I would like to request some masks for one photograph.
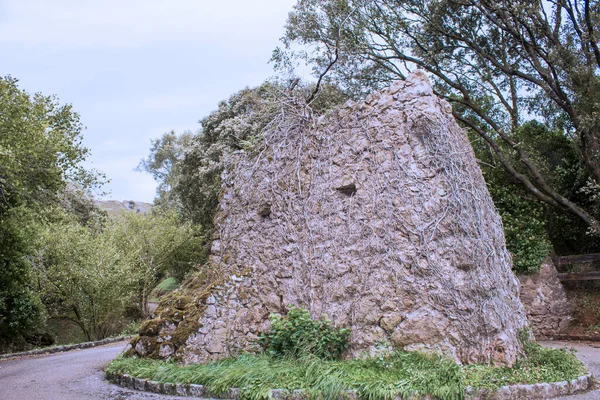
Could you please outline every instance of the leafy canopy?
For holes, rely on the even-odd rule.
[[[44,216],[43,210],[57,203],[61,193],[70,181],[85,190],[100,182],[102,177],[86,170],[82,164],[89,152],[82,144],[82,127],[79,118],[70,105],[60,105],[55,96],[32,95],[18,88],[17,79],[0,76],[0,315],[0,344],[10,341],[18,335],[28,335],[43,324],[45,313],[39,298],[32,288],[30,265],[30,258],[35,248],[35,239],[39,227],[38,220]]]

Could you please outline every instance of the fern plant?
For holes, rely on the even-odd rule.
[[[312,319],[310,314],[307,310],[292,306],[286,316],[271,315],[271,325],[270,330],[261,336],[260,341],[267,353],[277,357],[311,355],[323,359],[330,360],[339,359],[347,347],[350,334],[350,330],[346,328],[335,328],[330,320],[323,318],[319,320]]]

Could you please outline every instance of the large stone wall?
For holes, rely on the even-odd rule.
[[[337,326],[349,327],[352,331],[347,357],[371,353],[384,346],[444,353],[462,363],[493,361],[498,364],[512,364],[521,349],[517,333],[528,325],[519,298],[519,285],[511,270],[511,259],[506,249],[502,227],[465,132],[457,126],[448,103],[436,97],[424,73],[415,73],[405,82],[397,83],[357,104],[351,102],[304,127],[266,134],[264,147],[250,155],[239,155],[232,159],[224,176],[210,263],[225,273],[225,279],[207,296],[201,296],[196,307],[203,310],[184,344],[173,348],[169,340],[178,327],[172,323],[147,330],[138,342],[138,353],[148,353],[143,343],[162,343],[161,354],[168,357],[174,353],[187,362],[198,362],[230,356],[256,347],[255,338],[269,328],[269,313],[284,314],[290,304],[307,308],[315,318],[325,314]]]
[[[534,334],[538,338],[550,337],[559,334],[567,328],[572,319],[570,307],[564,288],[558,278],[557,271],[551,260],[546,260],[541,266],[539,271],[532,274],[522,275],[518,276],[521,286],[520,298],[525,308],[528,320]]]

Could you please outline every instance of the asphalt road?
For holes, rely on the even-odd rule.
[[[187,399],[183,397],[167,396],[138,392],[121,388],[106,381],[103,371],[107,364],[125,348],[127,342],[121,342],[114,344],[82,350],[76,350],[57,354],[0,361],[0,400],[91,400],[107,399],[128,400],[164,400]],[[578,350],[578,357],[584,361],[595,375],[600,377],[600,344],[569,344],[562,342],[543,342],[543,346],[572,346]],[[559,398],[559,400],[600,400],[600,389],[583,394]]]
[[[159,399],[163,400],[186,399],[182,397],[166,396],[138,392],[121,388],[106,381],[104,377],[103,370],[111,360],[117,356],[126,346],[126,341],[113,344],[82,350],[74,350],[62,353],[9,360],[0,362],[0,400],[88,400],[112,399],[125,400],[143,400]]]

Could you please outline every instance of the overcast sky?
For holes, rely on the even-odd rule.
[[[178,132],[198,129],[197,121],[216,108],[218,102],[244,87],[257,85],[273,74],[272,65],[268,64],[271,52],[278,44],[287,15],[296,0],[0,0],[0,75],[10,75],[20,80],[20,87],[30,92],[59,95],[61,103],[72,103],[86,127],[84,144],[92,150],[91,165],[104,172],[113,181],[105,188],[111,192],[106,199],[153,201],[155,185],[150,175],[133,171],[141,159],[147,155],[151,140],[172,129]]]

